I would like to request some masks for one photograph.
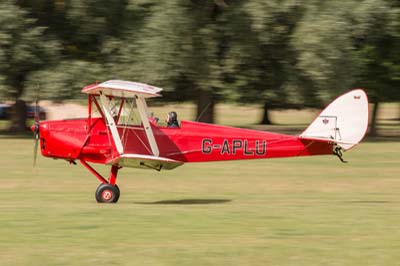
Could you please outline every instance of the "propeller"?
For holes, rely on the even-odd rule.
[[[34,147],[33,151],[34,155],[33,160],[33,167],[35,167],[36,166],[38,149],[39,143],[40,134],[39,130],[40,126],[40,113],[39,100],[40,90],[40,86],[38,83],[37,86],[35,90],[36,94],[36,98],[34,108],[34,123],[31,128],[34,134]]]
[[[34,124],[32,127],[32,128],[34,135],[34,153],[33,164],[34,168],[36,166],[37,156],[39,141],[39,108],[38,101],[36,98],[34,109]]]

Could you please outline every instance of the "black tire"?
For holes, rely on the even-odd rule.
[[[100,184],[97,189],[95,194],[96,200],[99,203],[116,203],[118,200],[120,196],[120,191],[117,185],[105,184]]]

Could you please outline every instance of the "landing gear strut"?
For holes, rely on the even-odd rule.
[[[101,183],[98,187],[95,194],[96,201],[99,203],[116,203],[118,200],[120,196],[120,192],[119,188],[116,184],[117,176],[118,171],[120,167],[113,165],[111,169],[110,175],[108,180],[107,180],[102,176],[92,167],[86,162],[82,159],[81,162]]]

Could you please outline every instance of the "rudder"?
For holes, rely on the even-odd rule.
[[[325,108],[310,125],[299,137],[305,139],[310,139],[330,141],[334,142],[344,150],[349,150],[360,142],[365,135],[368,127],[369,114],[368,107],[368,98],[363,89],[355,89],[338,97]]]

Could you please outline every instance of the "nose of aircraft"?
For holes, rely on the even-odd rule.
[[[31,129],[34,134],[34,153],[33,166],[35,167],[37,159],[37,153],[39,141],[39,129],[40,125],[38,121],[34,121],[36,122],[31,126]]]
[[[40,133],[41,136],[44,136],[48,131],[48,126],[46,122],[36,122],[38,123],[34,123],[30,128],[33,133],[38,134]]]
[[[35,122],[31,127],[31,130],[34,134],[36,139],[37,137],[38,139],[39,133],[39,129],[40,125],[39,122]]]
[[[48,133],[49,129],[49,126],[47,122],[41,122],[39,125],[39,130],[40,134],[44,136]]]
[[[48,126],[46,122],[41,122],[40,124],[37,120],[31,127],[31,129],[34,134],[34,158],[33,163],[34,167],[36,165],[38,146],[39,148],[39,138],[41,139],[40,142],[42,143],[40,148],[42,152],[45,148],[45,140],[46,136],[48,133]]]

